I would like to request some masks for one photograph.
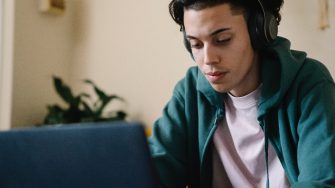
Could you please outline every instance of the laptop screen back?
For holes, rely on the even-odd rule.
[[[112,188],[150,188],[157,187],[154,170],[150,158],[150,154],[142,125],[134,123],[115,122],[113,123],[86,123],[82,125],[68,125],[59,127],[39,128],[6,131],[0,133],[0,187],[5,188],[80,188],[88,187],[95,188],[109,187]]]

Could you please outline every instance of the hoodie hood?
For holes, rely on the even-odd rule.
[[[273,43],[266,48],[260,53],[261,59],[261,80],[263,84],[263,88],[262,93],[260,100],[259,109],[259,116],[263,115],[272,108],[277,106],[285,95],[289,89],[291,85],[297,74],[305,62],[306,56],[305,52],[296,51],[290,49],[291,44],[289,40],[281,37],[278,37]]]

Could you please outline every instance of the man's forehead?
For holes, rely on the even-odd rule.
[[[190,35],[196,35],[199,33],[209,35],[213,32],[219,29],[232,28],[235,22],[239,21],[230,9],[230,7],[226,5],[221,5],[223,6],[216,7],[212,7],[200,10],[196,10],[190,9],[184,12],[184,25],[186,33]]]
[[[190,5],[184,7],[184,12],[189,10],[193,10],[197,11],[205,9],[219,6],[224,5],[230,7],[230,11],[234,14],[243,14],[245,11],[243,7],[239,7],[228,2],[218,2],[214,3],[206,2],[197,2]]]
[[[244,13],[243,9],[233,9],[229,3],[224,3],[226,4],[215,5],[217,6],[212,6],[201,9],[185,8],[184,11],[184,21],[186,16],[189,17],[197,17],[195,18],[200,19],[203,17],[227,17],[236,15],[240,15]]]

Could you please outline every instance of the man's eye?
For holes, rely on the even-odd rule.
[[[196,48],[197,49],[201,48],[202,45],[199,43],[190,43],[191,48]]]
[[[216,43],[220,44],[224,44],[230,41],[232,39],[230,38],[226,38],[224,39],[220,39],[216,40]]]

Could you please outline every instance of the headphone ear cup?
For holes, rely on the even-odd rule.
[[[262,15],[260,13],[254,12],[250,14],[248,20],[248,29],[250,37],[251,43],[254,49],[259,49],[263,46],[264,46],[263,36],[265,36],[262,34],[263,30],[263,24],[264,20]]]
[[[269,43],[273,41],[277,37],[278,33],[278,25],[277,21],[273,15],[267,12],[265,12],[265,30],[264,34],[265,34],[267,42]]]
[[[254,13],[249,15],[248,25],[249,33],[252,45],[255,49],[259,49],[264,47],[270,44],[277,37],[278,31],[278,25],[276,20],[274,16],[268,12],[262,13],[255,11]]]

